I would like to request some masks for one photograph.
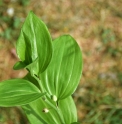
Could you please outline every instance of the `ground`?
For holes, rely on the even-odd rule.
[[[23,77],[27,71],[24,70],[20,71],[16,71],[12,70],[13,65],[18,59],[16,56],[15,46],[20,30],[25,18],[30,10],[33,10],[35,14],[41,18],[46,24],[50,32],[53,39],[63,34],[69,34],[76,39],[82,51],[83,57],[83,74],[79,85],[76,91],[73,96],[77,107],[78,113],[79,122],[83,124],[121,124],[122,122],[121,118],[122,118],[122,64],[121,65],[122,59],[121,55],[122,53],[122,4],[122,0],[115,1],[109,0],[66,0],[68,1],[62,0],[36,0],[27,0],[26,2],[23,0],[4,0],[0,2],[0,65],[0,81],[11,78],[19,77]],[[23,115],[20,108],[0,108],[0,124],[25,124],[28,122]],[[8,11],[12,9],[14,10],[12,16]],[[17,114],[16,118],[10,115],[15,115]],[[21,120],[26,120],[23,122],[19,121]]]

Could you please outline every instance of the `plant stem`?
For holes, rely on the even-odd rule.
[[[47,99],[44,101],[48,103],[46,104],[49,104],[57,113],[60,119],[62,124],[65,124],[65,122],[60,110],[57,106],[53,105],[50,101],[52,99],[49,98],[50,96],[51,95],[47,94],[49,96],[46,97]],[[40,89],[42,92],[46,92],[42,89],[44,89],[40,82],[40,79],[34,75],[33,76],[37,81],[39,83]],[[56,104],[57,104],[57,103],[56,102]]]
[[[43,89],[42,84],[41,86],[40,80],[37,76],[33,75],[33,79],[34,77],[37,81],[40,87],[40,89],[43,93],[44,92]]]
[[[46,98],[46,102],[54,109],[55,109],[55,110],[57,113],[60,119],[62,124],[65,124],[65,122],[63,117],[59,108],[54,105],[48,100]],[[49,99],[49,98],[48,97],[48,99]]]

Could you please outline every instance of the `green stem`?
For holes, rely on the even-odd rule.
[[[44,92],[43,89],[42,84],[41,86],[40,80],[37,76],[33,75],[33,79],[34,77],[35,79],[38,83],[40,87],[40,89],[43,93]]]
[[[49,94],[47,94],[47,99],[44,101],[47,102],[47,104],[49,104],[57,113],[60,119],[62,124],[65,124],[65,122],[63,116],[62,115],[60,109],[56,106],[52,104],[49,100],[50,100],[50,95]],[[38,77],[36,77],[34,74],[33,76],[37,81],[40,87],[40,89],[42,92],[46,92],[43,90],[44,89],[43,86],[41,85],[40,80]],[[47,100],[48,99],[48,100]]]
[[[66,124],[65,123],[64,119],[59,108],[54,105],[48,100],[45,101],[57,112],[57,113],[60,119],[62,124]]]

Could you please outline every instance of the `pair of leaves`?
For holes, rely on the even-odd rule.
[[[24,110],[31,124],[35,123],[38,124],[49,124],[51,123],[56,124],[54,123],[59,124],[71,124],[69,123],[74,122],[73,124],[79,124],[77,121],[76,123],[77,119],[77,114],[75,105],[73,100],[71,96],[68,97],[68,98],[61,100],[57,103],[57,105],[56,104],[56,102],[55,102],[51,99],[49,97],[43,96],[43,98],[41,98],[32,102],[27,105],[22,107]],[[38,88],[39,86],[37,80],[36,81],[33,77],[32,78],[30,74],[27,74],[24,78],[24,79],[32,81],[34,85],[35,84]],[[42,112],[44,109],[45,108],[49,109],[49,112],[47,113]],[[60,116],[59,113],[57,111],[61,112],[60,113]],[[58,107],[55,106],[57,106],[58,105]],[[61,119],[62,117],[62,121]]]
[[[33,123],[40,124],[69,124],[73,122],[76,122],[77,120],[77,114],[75,105],[73,100],[71,96],[65,99],[60,101],[58,105],[58,108],[54,106],[54,109],[50,104],[52,104],[51,101],[44,100],[41,98],[25,106],[23,106],[23,108],[31,124],[35,124]],[[43,110],[44,108],[48,108],[49,110],[49,112],[48,113],[44,113]],[[49,104],[49,102],[51,103]],[[61,117],[62,115],[62,119]]]
[[[82,57],[80,49],[76,41],[69,35],[64,35],[58,38],[51,43],[51,40],[50,35],[44,23],[31,12],[30,12],[26,19],[22,28],[20,36],[18,41],[17,42],[17,52],[19,59],[20,57],[21,62],[15,64],[14,69],[19,69],[25,67],[29,70],[32,75],[36,74],[36,75],[40,77],[41,81],[40,81],[42,88],[43,86],[43,92],[44,90],[50,95],[55,95],[58,99],[59,100],[63,99],[71,95],[75,90],[80,80],[81,73],[82,69]],[[53,53],[52,51],[53,48]]]
[[[17,48],[16,46],[17,54],[18,56],[21,61],[16,63],[14,67],[15,71],[16,70],[26,67],[32,74],[36,74],[37,75],[42,72],[46,69],[51,59],[52,55],[52,50],[51,37],[46,26],[37,16],[32,13],[34,12],[30,12],[25,21],[21,30],[21,32],[19,38],[17,42]]]

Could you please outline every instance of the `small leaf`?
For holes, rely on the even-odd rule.
[[[14,70],[17,70],[25,68],[28,70],[30,70],[28,71],[32,74],[31,75],[37,74],[35,73],[38,72],[39,68],[38,70],[38,66],[35,65],[38,65],[38,57],[36,60],[31,63],[32,64],[27,65],[23,62],[22,61],[18,61],[13,67]]]
[[[59,100],[66,98],[66,97],[71,95],[76,89],[80,80],[82,69],[82,55],[79,47],[75,40],[70,36],[69,35],[65,35],[63,36],[62,36],[53,41],[53,48],[54,50],[52,60],[49,65],[47,69],[40,75],[41,82],[46,91],[47,92],[51,95],[55,95],[58,99]]]
[[[14,70],[17,70],[25,68],[26,66],[22,61],[18,61],[13,67]]]
[[[40,91],[35,85],[28,81],[23,79],[10,79],[12,80],[7,80],[0,83],[0,106],[4,107],[17,106],[24,105],[29,103],[39,98],[44,95],[45,95],[45,93],[41,93]]]
[[[47,67],[50,62],[52,55],[52,50],[51,37],[46,26],[37,16],[32,13],[34,12],[30,12],[25,21],[20,34],[19,38],[17,42],[17,54],[21,61],[25,63],[23,64],[26,64],[26,66],[32,63],[38,58],[38,62],[36,63],[34,63],[34,67],[38,68],[35,73],[35,69],[33,72],[38,75],[40,73],[44,71]]]
[[[24,110],[31,124],[35,124],[33,123],[40,124],[69,124],[73,122],[76,122],[77,120],[77,114],[75,105],[73,100],[71,96],[65,99],[61,100],[60,101],[58,105],[58,106],[57,108],[55,102],[50,100],[51,99],[45,99],[45,100],[41,98],[37,100],[32,102],[33,103],[29,103],[29,104],[22,107]],[[48,110],[47,114],[46,112],[45,114],[44,110]],[[53,106],[55,107],[52,107]]]

